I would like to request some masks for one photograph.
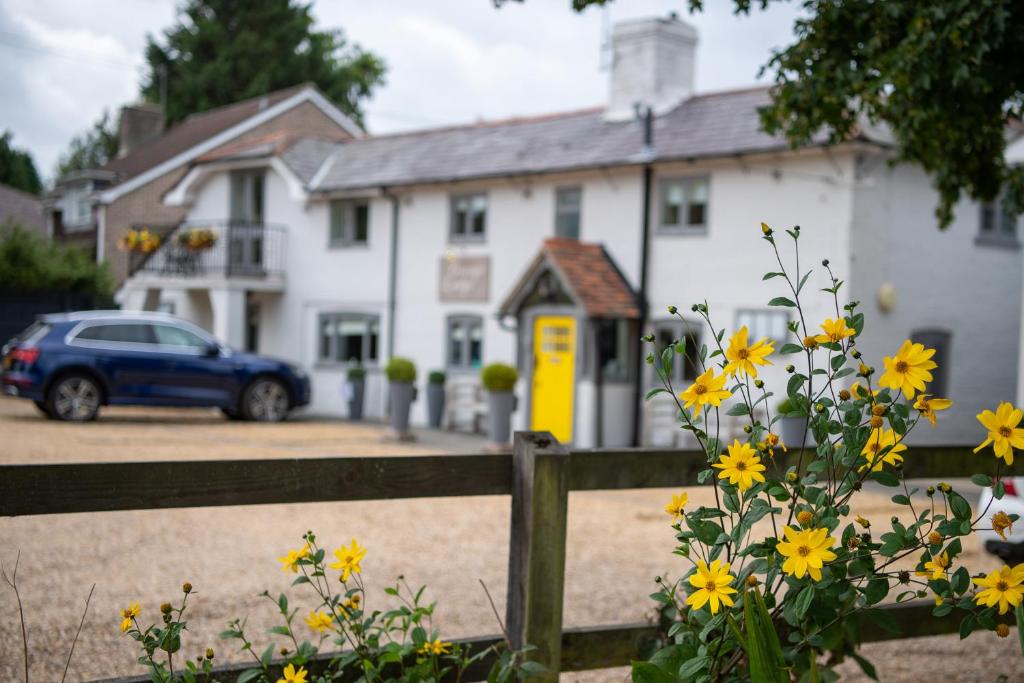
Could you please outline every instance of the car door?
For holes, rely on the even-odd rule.
[[[231,407],[234,399],[235,375],[234,363],[220,352],[215,341],[179,324],[154,322],[152,328],[156,342],[155,351],[167,369],[166,388],[168,397],[178,405]]]
[[[168,371],[162,360],[154,356],[155,340],[151,327],[143,321],[89,321],[73,332],[69,342],[80,354],[90,357],[95,367],[105,378],[111,404],[123,403],[160,404],[166,400],[166,392],[163,385]]]

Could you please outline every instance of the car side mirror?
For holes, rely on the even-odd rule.
[[[205,353],[206,357],[215,357],[220,355],[220,346],[216,342],[212,342],[206,346]]]

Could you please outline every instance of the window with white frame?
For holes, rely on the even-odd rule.
[[[233,224],[262,225],[264,217],[264,169],[235,170],[230,173],[230,195],[229,216]]]
[[[318,357],[319,362],[357,362],[363,364],[374,364],[378,361],[379,317],[371,314],[345,313],[324,313],[319,316]]]
[[[660,229],[665,232],[702,232],[706,229],[708,198],[709,200],[709,179],[705,177],[686,177],[682,178],[667,178],[660,182]]]
[[[985,203],[980,206],[979,226],[979,240],[983,242],[1009,244],[1016,245],[1018,241],[1017,234],[1017,216],[1005,209],[1003,197],[999,197],[991,202]]]
[[[470,315],[454,315],[447,318],[447,355],[446,366],[451,369],[479,369],[482,364],[482,352],[483,322],[482,317]]]
[[[557,188],[555,192],[555,236],[573,239],[579,239],[580,232],[582,187],[577,186]]]
[[[763,338],[767,338],[780,343],[784,341],[789,333],[788,326],[789,319],[786,312],[766,309],[741,309],[736,312],[735,330],[738,330],[745,325],[748,330],[748,340],[752,343]]]
[[[369,201],[364,199],[346,199],[330,201],[330,216],[329,247],[335,247],[362,246],[368,244],[369,222]]]
[[[486,229],[487,197],[484,193],[470,194],[453,196],[451,200],[451,211],[450,240],[454,242],[459,241],[481,241],[485,239]]]

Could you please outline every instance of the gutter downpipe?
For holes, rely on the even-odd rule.
[[[649,105],[642,109],[638,106],[637,113],[643,119],[644,146],[642,154],[644,158],[642,177],[642,206],[641,251],[638,298],[639,310],[637,337],[644,335],[648,314],[647,289],[648,285],[651,199],[651,190],[653,171],[651,161],[654,157],[653,148],[653,110]],[[643,399],[642,380],[644,372],[644,356],[642,347],[638,340],[634,340],[636,352],[631,444],[639,447],[641,438],[642,397]]]
[[[399,228],[400,200],[399,196],[394,194],[386,187],[381,187],[382,194],[390,199],[392,211],[391,216],[390,249],[388,283],[388,297],[387,301],[388,313],[388,333],[386,347],[388,360],[394,356],[396,329],[397,292],[398,237]]]

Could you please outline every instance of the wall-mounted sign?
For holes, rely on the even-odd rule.
[[[439,291],[439,299],[443,302],[487,302],[489,298],[489,270],[490,260],[489,256],[445,256],[441,260]]]

